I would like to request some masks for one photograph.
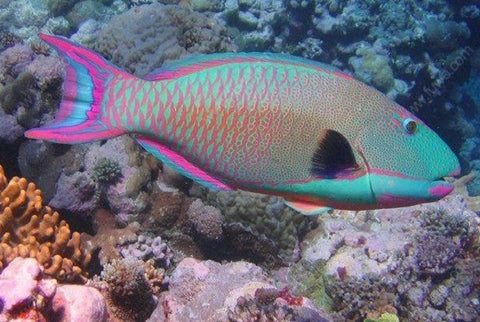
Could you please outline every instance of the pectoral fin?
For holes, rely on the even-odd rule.
[[[289,207],[303,214],[304,215],[319,215],[327,212],[333,208],[310,203],[301,201],[296,201],[288,200],[290,201],[285,201],[285,204]]]
[[[335,177],[346,172],[357,170],[359,167],[357,163],[351,146],[347,139],[339,132],[329,129],[322,132],[318,140],[318,144],[311,160],[311,167],[310,172],[317,177]]]

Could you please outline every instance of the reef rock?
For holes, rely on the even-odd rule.
[[[45,275],[42,267],[34,258],[16,258],[6,267],[0,275],[0,304],[0,321],[14,320],[35,321],[88,322],[107,321],[107,313],[105,301],[102,295],[95,288],[78,285],[59,285],[55,279],[49,278]]]
[[[107,321],[107,309],[105,300],[101,293],[96,288],[78,285],[60,285],[57,289],[52,302],[52,308],[59,319],[56,321],[82,322],[87,321],[96,322]]]
[[[479,295],[477,273],[480,269],[480,264],[478,260],[480,227],[477,215],[467,207],[468,198],[455,193],[437,202],[402,208],[355,212],[339,211],[319,217],[321,228],[304,240],[302,260],[290,269],[289,281],[296,286],[295,290],[309,296],[320,306],[334,310],[337,320],[377,317],[384,313],[391,313],[406,321],[449,321],[457,319],[473,321],[478,314],[478,305],[474,304]]]
[[[148,321],[228,321],[244,321],[255,318],[246,308],[253,306],[258,310],[257,318],[274,317],[278,320],[287,321],[298,321],[306,317],[314,317],[313,321],[325,321],[327,315],[306,298],[290,295],[287,289],[277,290],[272,281],[261,268],[253,264],[241,261],[222,264],[212,261],[199,261],[192,258],[186,258],[180,262],[170,278],[169,291],[162,293],[157,307]]]

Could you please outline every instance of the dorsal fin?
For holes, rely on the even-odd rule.
[[[300,57],[283,54],[266,53],[256,52],[248,53],[229,53],[207,54],[193,56],[182,60],[176,61],[163,67],[157,69],[148,74],[144,78],[145,80],[156,81],[170,79],[190,74],[205,68],[214,67],[232,63],[253,62],[273,62],[299,66],[304,66],[320,70],[326,73],[332,74],[344,78],[352,78],[348,75],[344,74],[339,70],[332,66],[322,63],[308,60]]]
[[[357,170],[359,167],[356,161],[350,144],[346,138],[340,133],[334,130],[329,129],[323,131],[318,141],[317,147],[311,159],[311,174],[318,177],[334,177],[341,173],[349,171]]]

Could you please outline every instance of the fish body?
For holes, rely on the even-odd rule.
[[[145,149],[183,174],[211,188],[227,190],[240,189],[283,196],[289,201],[291,206],[305,213],[315,213],[324,206],[345,209],[370,209],[403,206],[440,199],[452,190],[451,184],[441,181],[441,177],[457,175],[460,171],[458,159],[446,144],[419,119],[378,91],[327,65],[285,55],[263,54],[217,54],[188,59],[154,72],[141,79],[120,70],[95,53],[60,37],[41,35],[42,39],[54,47],[67,62],[63,99],[53,124],[26,132],[27,137],[62,143],[81,143],[131,133]]]

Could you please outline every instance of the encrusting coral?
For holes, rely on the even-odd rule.
[[[0,271],[17,257],[28,258],[35,258],[43,266],[45,274],[55,277],[58,281],[77,282],[85,282],[85,269],[91,258],[91,254],[81,248],[80,233],[71,231],[67,223],[59,218],[59,214],[49,207],[42,204],[41,192],[34,183],[30,183],[24,178],[15,177],[8,181],[1,166],[0,168]]]

